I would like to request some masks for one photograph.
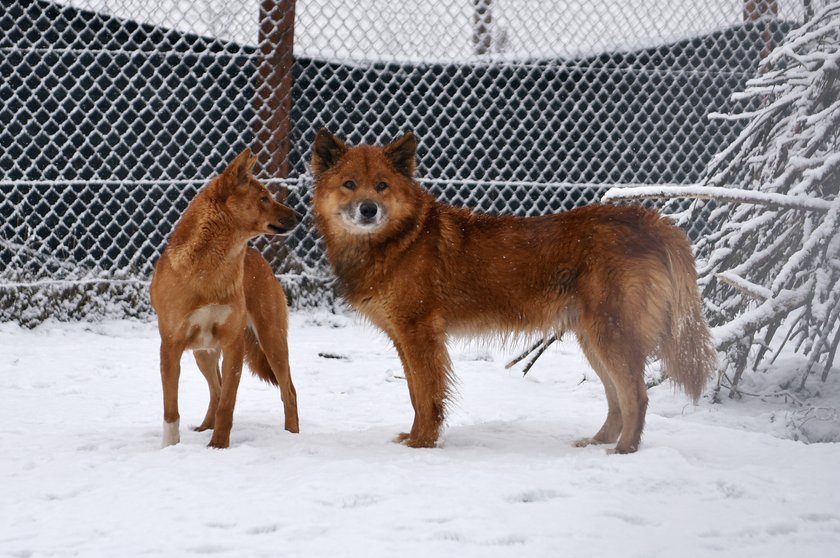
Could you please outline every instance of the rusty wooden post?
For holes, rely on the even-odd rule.
[[[745,0],[743,15],[745,21],[751,21],[763,25],[764,29],[762,36],[764,44],[761,54],[762,59],[774,48],[771,23],[770,19],[774,19],[778,17],[778,4],[777,0]]]
[[[257,171],[259,176],[266,178],[288,178],[290,171],[289,156],[291,145],[292,122],[291,118],[292,102],[295,0],[261,0],[259,20],[259,55],[256,90],[255,150],[258,158]]]
[[[254,124],[255,140],[253,148],[258,160],[255,171],[258,177],[267,180],[288,178],[291,170],[289,159],[291,148],[292,118],[293,55],[294,35],[295,0],[261,0],[259,18],[259,44],[255,102],[256,120]],[[283,241],[270,236],[255,240],[255,245],[263,254],[275,270],[287,264],[288,248]],[[273,192],[281,190],[280,185],[270,182],[266,186]]]

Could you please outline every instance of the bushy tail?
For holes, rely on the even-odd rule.
[[[256,336],[250,328],[246,328],[245,333],[245,358],[253,374],[265,381],[273,385],[278,386],[278,382],[265,354],[260,346]]]
[[[669,303],[670,309],[670,331],[666,332],[660,348],[664,373],[683,389],[696,402],[702,394],[708,380],[714,372],[717,361],[717,354],[703,312],[697,284],[695,263],[688,244],[683,237],[678,249],[669,250],[672,286]]]

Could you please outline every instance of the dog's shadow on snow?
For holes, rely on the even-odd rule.
[[[446,429],[438,444],[438,448],[455,452],[471,451],[477,454],[515,454],[523,456],[536,455],[548,457],[553,456],[562,457],[578,452],[582,449],[574,447],[574,441],[584,436],[577,425],[563,424],[557,422],[505,421],[499,420],[463,425],[454,425]]]
[[[401,430],[398,425],[378,425],[370,428],[334,429],[325,424],[308,425],[303,421],[300,434],[290,434],[284,430],[280,418],[274,423],[262,421],[254,417],[235,420],[231,438],[231,449],[247,446],[252,448],[277,449],[308,454],[331,453],[362,455],[367,452],[381,456],[383,450],[398,455],[408,452],[434,452],[432,455],[487,459],[496,456],[541,457],[545,458],[601,454],[612,445],[575,448],[573,442],[586,435],[586,429],[595,426],[549,421],[509,421],[501,420],[451,425],[444,429],[436,447],[432,449],[414,449],[392,441]],[[212,431],[194,432],[190,422],[181,427],[181,445],[203,447],[209,442]],[[160,432],[144,431],[143,438],[159,438]]]

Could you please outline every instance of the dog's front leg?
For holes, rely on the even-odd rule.
[[[244,351],[244,337],[240,334],[223,349],[222,382],[221,394],[216,412],[214,433],[209,444],[210,447],[219,448],[229,448],[233,413],[243,365]]]
[[[449,392],[449,384],[451,377],[451,364],[445,342],[445,335],[441,329],[430,324],[418,324],[396,335],[394,341],[403,365],[415,414],[414,420],[410,433],[401,433],[395,441],[404,443],[411,447],[435,447],[444,418],[445,402]]]
[[[162,447],[166,447],[180,442],[179,423],[178,397],[180,370],[180,359],[183,351],[182,347],[177,346],[163,337],[160,348],[160,364],[163,396],[164,418],[162,441]]]

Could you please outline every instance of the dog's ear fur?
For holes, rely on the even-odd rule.
[[[313,176],[317,179],[325,172],[334,166],[347,151],[347,147],[344,141],[331,133],[325,128],[321,128],[318,132],[314,141],[312,149],[312,168]]]
[[[257,161],[256,157],[252,155],[250,148],[246,147],[225,169],[221,174],[230,180],[235,184],[248,184],[248,180],[252,173],[253,168]]]
[[[417,140],[415,134],[410,130],[389,144],[384,149],[384,153],[394,168],[394,169],[408,177],[413,179],[416,169],[416,162]]]

